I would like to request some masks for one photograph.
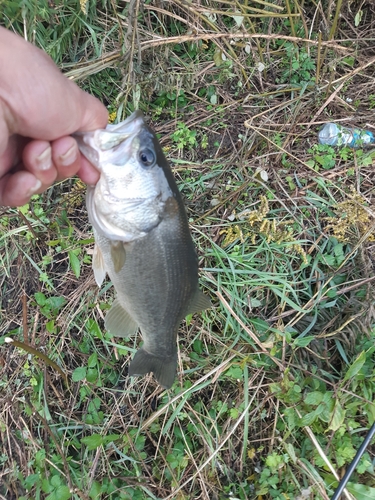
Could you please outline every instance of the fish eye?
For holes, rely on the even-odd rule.
[[[155,154],[151,149],[147,148],[145,148],[139,152],[139,158],[140,162],[146,167],[149,167],[154,165],[156,160]]]

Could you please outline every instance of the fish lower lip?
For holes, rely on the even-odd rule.
[[[143,203],[148,200],[140,198],[129,198],[126,200],[122,199],[124,198],[119,198],[112,195],[106,194],[105,197],[106,199],[109,203],[118,204],[122,203],[127,202],[131,204],[136,204],[138,205]]]

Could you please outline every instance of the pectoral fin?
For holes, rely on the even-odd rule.
[[[122,337],[128,337],[133,336],[139,326],[136,323],[125,309],[121,305],[117,298],[113,303],[111,308],[108,312],[105,318],[105,326],[107,330],[115,336]]]
[[[97,244],[95,244],[93,254],[92,262],[92,266],[96,283],[100,287],[105,278],[106,274],[106,268],[105,270],[104,260],[100,249]]]
[[[117,273],[121,270],[125,263],[126,258],[126,254],[123,242],[121,241],[111,242],[111,256],[113,263],[115,272]]]
[[[189,306],[187,314],[193,314],[201,311],[211,307],[212,305],[210,299],[205,295],[204,295],[202,291],[198,289],[192,301]]]

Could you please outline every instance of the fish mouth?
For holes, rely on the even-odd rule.
[[[145,122],[143,112],[136,110],[127,118],[119,124],[108,124],[105,130],[110,132],[121,133],[127,133],[125,132],[131,133],[138,132],[140,128],[144,125]],[[127,129],[131,128],[131,130]]]
[[[102,151],[107,151],[116,147],[131,137],[138,135],[145,123],[143,114],[138,110],[131,114],[128,118],[119,124],[111,125],[112,124],[107,125],[106,129],[98,130],[94,138],[95,145]]]
[[[108,160],[113,156],[112,160],[116,161],[116,149],[122,146],[120,152],[121,156],[128,154],[134,139],[141,131],[145,124],[144,117],[141,111],[134,111],[127,119],[120,123],[113,125],[109,124],[105,129],[99,129],[89,132],[77,132],[72,135],[77,142],[80,151],[93,165],[100,173],[102,170],[102,163]]]

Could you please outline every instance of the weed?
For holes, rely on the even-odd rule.
[[[152,104],[154,116],[157,117],[164,113],[168,112],[172,118],[176,116],[176,109],[182,108],[188,105],[188,101],[187,97],[182,89],[176,90],[178,91],[173,90],[169,92],[159,94]],[[185,125],[181,121],[178,125]]]
[[[192,148],[197,145],[196,137],[197,133],[195,130],[191,130],[182,122],[177,122],[177,130],[172,134],[171,139],[175,142],[177,147],[180,152],[185,148]]]
[[[312,155],[312,159],[308,161],[308,164],[318,172],[321,168],[328,170],[334,168],[336,164],[336,159],[337,155],[335,150],[332,146],[319,144],[315,144],[309,151]],[[347,147],[347,152],[349,149]]]
[[[246,210],[240,213],[238,217],[241,219],[247,218],[247,223],[250,229],[244,230],[238,225],[231,226],[227,229],[220,232],[226,235],[222,245],[227,246],[239,239],[243,244],[248,238],[254,246],[259,235],[263,236],[268,243],[274,242],[278,245],[287,243],[291,243],[290,250],[301,255],[303,262],[307,265],[307,256],[301,245],[297,243],[293,235],[293,229],[294,221],[282,221],[278,222],[267,219],[269,208],[268,200],[265,196],[261,196],[260,201],[260,208],[254,211],[250,211]]]
[[[366,241],[375,241],[374,233],[374,223],[364,205],[365,201],[363,197],[357,193],[352,188],[352,195],[349,200],[341,202],[334,208],[335,216],[325,218],[329,223],[326,229],[331,231],[335,237],[339,242],[352,243],[364,237]]]
[[[288,83],[304,85],[314,81],[316,70],[315,60],[312,56],[310,50],[308,53],[306,50],[298,48],[295,44],[287,42],[284,46],[287,55],[286,59],[289,63],[288,67],[281,74],[279,80],[280,83]]]

